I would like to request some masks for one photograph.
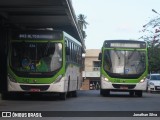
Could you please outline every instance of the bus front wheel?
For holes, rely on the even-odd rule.
[[[77,91],[72,91],[72,97],[77,97]]]
[[[9,100],[11,97],[9,93],[2,93],[1,96],[2,100]]]
[[[134,96],[134,91],[130,91],[129,94],[130,96]]]
[[[100,95],[105,96],[109,96],[110,94],[110,90],[108,90],[100,89]]]
[[[67,93],[65,91],[64,93],[60,93],[60,96],[59,96],[61,100],[66,100],[67,96]]]
[[[142,97],[142,91],[135,91],[135,95],[139,96],[137,97]]]

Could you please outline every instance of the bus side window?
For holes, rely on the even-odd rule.
[[[66,46],[66,55],[70,55],[70,51],[69,47]]]
[[[66,55],[69,55],[70,53],[68,45],[68,41],[66,37],[65,39],[65,47]],[[67,60],[68,60],[68,59],[67,58]]]
[[[75,48],[76,54],[76,63],[78,63],[78,48],[77,44]]]
[[[72,51],[71,58],[73,59],[71,59],[73,63],[74,61],[74,51],[73,42],[71,42],[71,53]]]
[[[69,42],[69,49],[70,51],[69,60],[72,61],[72,46],[70,45],[72,45],[70,41]]]
[[[82,48],[80,48],[79,57],[80,55],[80,64],[82,64]]]

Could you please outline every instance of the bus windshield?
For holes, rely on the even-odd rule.
[[[107,50],[107,48],[104,52],[104,61],[103,66],[105,71],[112,77],[122,77],[126,78],[130,77],[134,78],[138,77],[145,71],[146,65],[146,59],[145,52],[143,51],[137,51],[136,49],[131,51],[127,50],[115,50],[117,49],[111,50]]]
[[[49,42],[12,42],[11,47],[11,55],[10,64],[12,69],[18,72],[41,72],[52,72],[58,70],[62,65],[62,45],[61,43]]]

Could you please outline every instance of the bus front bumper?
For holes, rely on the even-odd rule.
[[[142,91],[146,90],[147,86],[147,82],[146,81],[137,83],[133,84],[135,83],[114,83],[114,84],[105,80],[101,80],[101,89],[116,90],[128,91],[133,90],[142,90]]]
[[[48,84],[30,84],[18,83],[10,81],[8,81],[8,91],[11,92],[63,92],[68,91],[64,88],[66,88],[65,85],[67,81],[63,80],[60,81],[60,82]]]

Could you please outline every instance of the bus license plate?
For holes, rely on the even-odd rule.
[[[39,89],[35,89],[33,88],[29,90],[32,92],[39,92],[41,90]]]
[[[129,88],[125,86],[121,86],[120,89],[127,89]]]

